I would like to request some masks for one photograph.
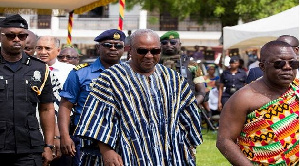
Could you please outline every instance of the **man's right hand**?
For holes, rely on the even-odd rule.
[[[123,162],[121,156],[118,154],[112,149],[111,149],[109,150],[108,150],[103,153],[102,154],[103,159],[104,163],[104,166],[113,166],[111,165],[118,166],[123,166]]]
[[[75,156],[76,151],[75,148],[75,144],[71,138],[70,137],[69,131],[70,121],[70,117],[71,111],[74,105],[74,104],[69,101],[63,97],[62,97],[60,102],[58,114],[58,126],[60,134],[61,139],[60,140],[60,146],[61,152],[65,155]]]
[[[72,139],[71,139],[69,135],[67,136],[61,136],[60,143],[61,152],[65,155],[69,155],[73,157],[74,157],[76,152],[75,148],[75,144]]]
[[[218,102],[218,110],[220,110],[221,111],[223,107],[222,103],[220,102]]]
[[[123,166],[123,162],[121,156],[115,152],[115,150],[113,149],[108,145],[102,142],[100,142],[98,143],[100,150],[100,152],[102,156],[104,162],[104,166]]]

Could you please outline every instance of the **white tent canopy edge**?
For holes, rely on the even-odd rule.
[[[299,6],[297,6],[292,8],[272,16],[251,22],[243,24],[230,27],[223,27],[224,37],[223,48],[224,50],[234,48],[260,47],[269,41],[273,40],[282,35],[291,35],[299,38]]]

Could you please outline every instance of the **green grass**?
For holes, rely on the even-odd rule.
[[[230,164],[225,158],[219,151],[216,146],[216,144],[217,132],[209,131],[208,133],[206,129],[203,129],[202,132],[204,143],[197,147],[196,161],[196,165],[199,166],[230,166]]]

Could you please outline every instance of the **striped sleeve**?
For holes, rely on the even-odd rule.
[[[181,93],[181,105],[186,108],[184,108],[181,112],[179,116],[179,122],[181,127],[181,131],[185,137],[185,142],[189,144],[191,146],[195,147],[198,145],[202,144],[201,123],[201,118],[196,103],[195,98],[193,94],[186,81],[182,84],[182,87],[183,93]]]
[[[109,145],[113,148],[115,148],[116,140],[119,134],[119,115],[115,105],[113,94],[111,89],[111,85],[106,73],[102,73],[98,80],[93,84],[93,88],[86,100],[85,104],[83,108],[79,122],[74,133],[74,134],[84,138],[97,140]]]

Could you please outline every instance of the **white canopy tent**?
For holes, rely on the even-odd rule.
[[[270,41],[275,39],[281,35],[291,35],[299,38],[299,6],[297,6],[292,8],[272,16],[251,22],[243,24],[230,27],[224,27],[223,30],[224,35],[223,48],[224,50],[234,48],[242,48],[255,47],[259,47]]]

